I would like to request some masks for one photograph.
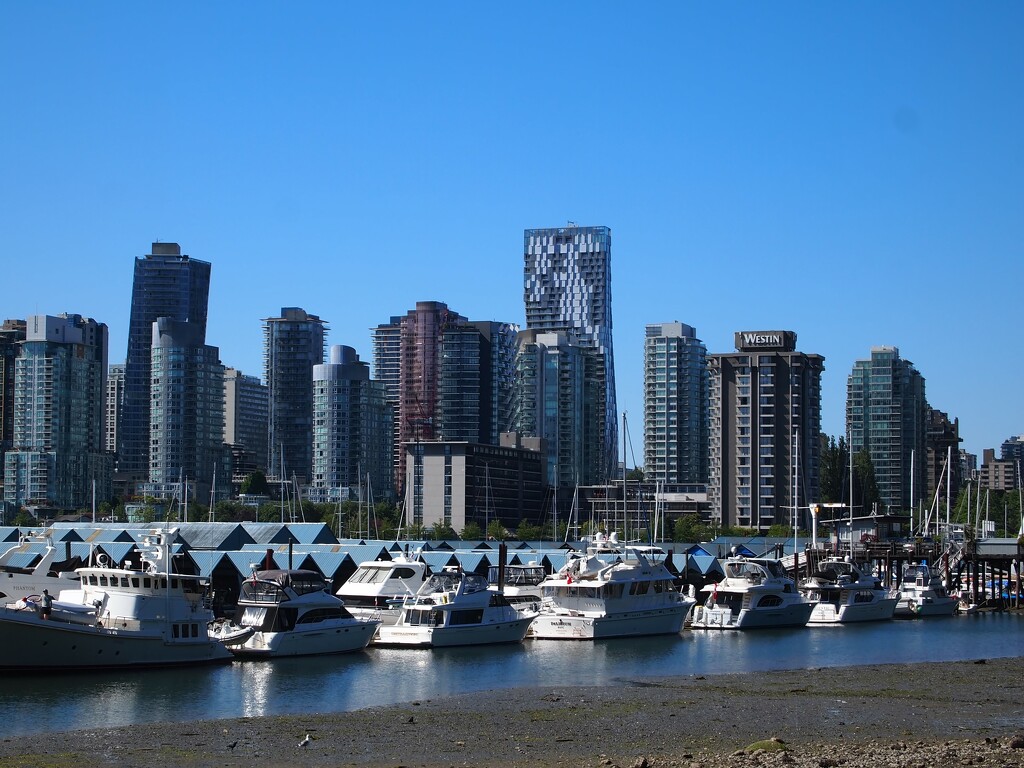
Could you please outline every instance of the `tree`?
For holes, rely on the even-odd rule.
[[[475,522],[468,522],[461,532],[461,538],[465,541],[479,541],[483,539],[483,531],[480,525]]]
[[[487,528],[487,538],[490,540],[504,541],[508,533],[500,519],[496,519],[491,521]]]
[[[645,478],[645,473],[643,467],[638,467],[629,471],[626,475],[627,482],[643,482]]]
[[[821,454],[820,469],[820,501],[827,503],[841,503],[846,497],[846,488],[847,470],[849,459],[848,447],[845,438],[841,436],[837,439],[833,436],[827,437],[823,435],[821,440],[824,444]]]
[[[541,527],[525,520],[520,522],[516,530],[516,535],[519,540],[524,541],[537,541],[541,539],[543,535],[543,531]]]
[[[854,470],[855,488],[854,507],[859,506],[863,514],[869,514],[880,500],[880,495],[876,483],[872,460],[867,449],[862,449],[854,458]]]
[[[430,538],[434,541],[444,541],[458,538],[454,529],[448,524],[441,521],[437,521],[432,526],[430,530]]]
[[[702,521],[698,514],[690,513],[677,518],[673,527],[673,541],[691,543],[713,539],[711,527]]]
[[[248,495],[257,495],[270,496],[270,489],[265,476],[263,472],[258,470],[246,476],[240,486],[240,493]]]

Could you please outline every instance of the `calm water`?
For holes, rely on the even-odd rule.
[[[346,711],[479,690],[541,685],[594,685],[662,675],[707,674],[870,664],[1024,656],[1024,616],[1004,613],[923,620],[741,633],[687,631],[678,636],[586,642],[528,641],[522,645],[436,650],[373,649],[350,655],[242,663],[200,669],[7,677],[0,681],[0,736],[167,721]]]

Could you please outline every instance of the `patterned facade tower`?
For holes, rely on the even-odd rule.
[[[4,499],[10,504],[69,510],[89,508],[95,487],[96,500],[110,499],[113,457],[104,450],[104,399],[107,368],[108,331],[106,325],[81,316],[64,314],[60,316],[33,315],[28,318],[25,338],[16,362],[13,449],[5,454]]]
[[[611,230],[607,227],[581,227],[571,224],[563,228],[529,229],[524,232],[524,295],[527,331],[571,333],[579,343],[595,350],[593,374],[599,390],[597,405],[589,415],[595,421],[586,431],[596,434],[602,483],[615,475],[618,452],[617,410],[612,340],[611,282]]]
[[[271,476],[285,481],[295,477],[300,484],[307,484],[312,468],[313,416],[313,367],[324,362],[326,321],[299,308],[282,308],[280,317],[264,319],[264,352],[265,380],[269,389],[269,407],[268,464]]]
[[[910,361],[902,359],[896,347],[880,346],[872,348],[870,358],[856,361],[848,379],[847,428],[850,444],[854,455],[867,448],[872,462],[876,484],[882,504],[900,511],[915,508],[926,492],[926,430],[927,404],[925,396],[925,380]]]
[[[355,499],[362,501],[372,498],[378,500],[392,497],[392,428],[390,407],[386,404],[383,384],[371,379],[369,367],[351,347],[336,345],[330,347],[329,363],[314,366],[313,378],[314,394],[314,424],[313,469],[309,495],[314,502],[333,503]]]
[[[800,527],[809,528],[809,503],[819,499],[821,400],[820,382],[825,357],[796,351],[796,334],[791,331],[757,331],[735,333],[736,352],[708,355],[710,379],[709,499],[712,517],[724,525],[736,525],[763,530],[775,524],[790,525],[796,508]]]
[[[188,482],[189,495],[206,502],[218,465],[222,484],[225,478],[223,439],[224,422],[223,371],[218,348],[203,344],[200,330],[189,323],[160,317],[153,325],[152,356],[150,482],[153,494],[164,496],[177,492],[179,500],[185,498],[179,483]]]
[[[707,354],[705,345],[697,338],[695,328],[678,322],[647,325],[644,352],[644,466],[646,480],[670,484],[706,483],[708,479],[708,443],[709,427]]]
[[[153,324],[158,318],[166,317],[179,322],[189,322],[204,344],[206,331],[211,264],[182,255],[180,246],[175,243],[153,243],[151,254],[135,260],[134,277],[122,406],[118,428],[118,471],[131,480],[145,480],[149,473],[151,354]]]

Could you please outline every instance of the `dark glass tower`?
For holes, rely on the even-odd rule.
[[[211,263],[183,256],[177,243],[153,243],[151,254],[135,260],[134,277],[123,398],[119,429],[118,450],[118,471],[135,480],[145,480],[149,473],[150,427],[150,390],[153,323],[159,318],[166,317],[178,322],[187,322],[194,328],[200,344],[205,343]]]

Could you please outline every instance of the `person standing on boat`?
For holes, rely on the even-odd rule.
[[[40,613],[41,618],[45,620],[49,619],[52,612],[52,608],[53,598],[45,588],[42,595]]]

